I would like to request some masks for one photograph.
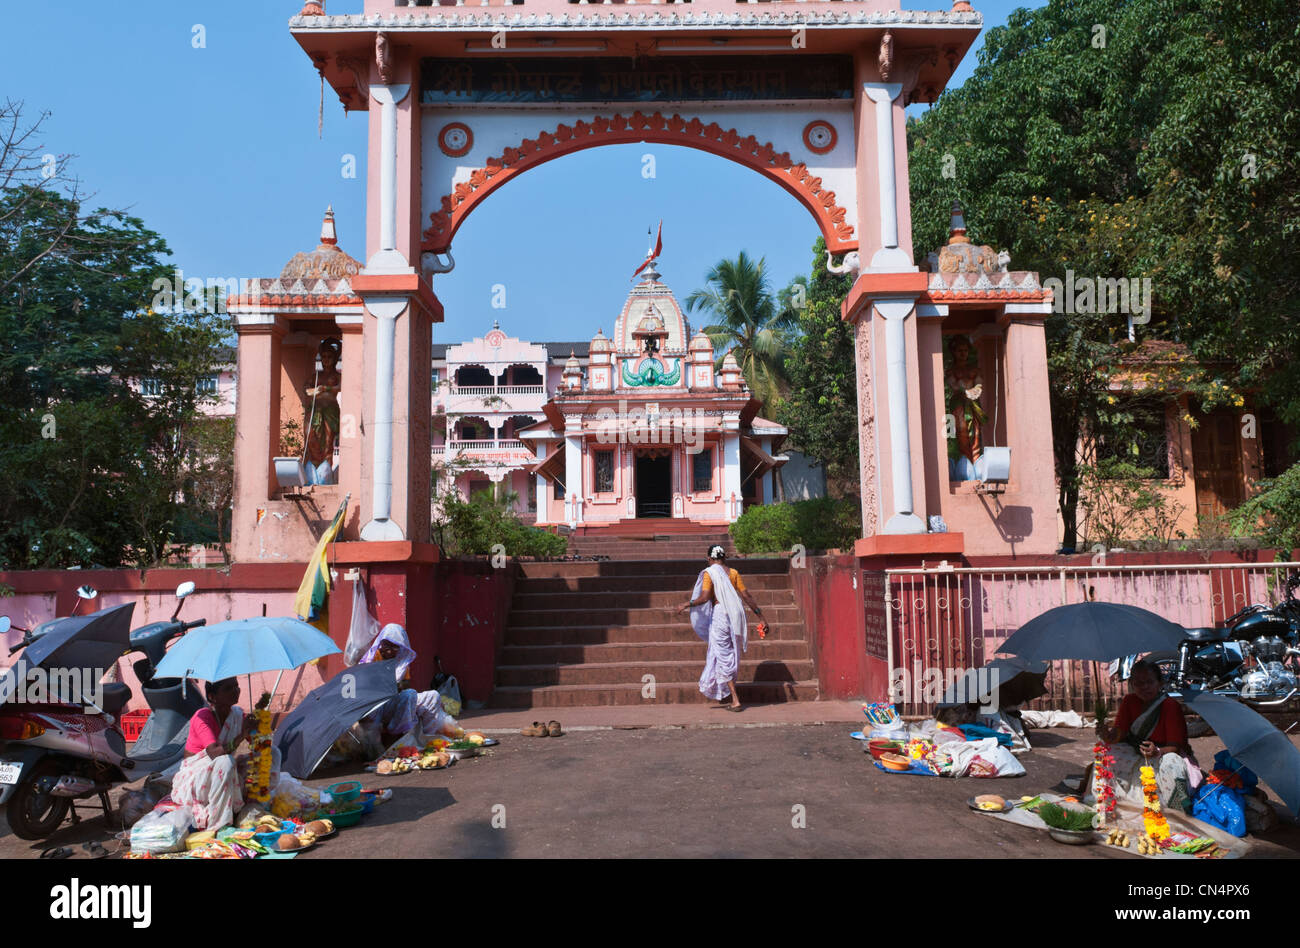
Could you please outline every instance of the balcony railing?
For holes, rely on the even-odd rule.
[[[545,387],[541,385],[470,386],[459,386],[452,384],[450,394],[454,396],[472,396],[482,397],[516,395],[545,395]]]
[[[455,453],[461,451],[472,451],[476,452],[491,451],[518,451],[524,448],[522,441],[516,440],[449,440],[447,444],[447,453]]]

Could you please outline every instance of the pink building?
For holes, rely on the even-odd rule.
[[[727,524],[737,519],[747,504],[770,502],[774,496],[771,473],[787,459],[773,455],[788,430],[757,416],[761,405],[750,393],[733,356],[728,353],[717,373],[713,346],[702,331],[693,335],[680,307],[650,258],[641,282],[632,289],[607,338],[600,329],[590,342],[586,367],[574,354],[566,361],[558,390],[541,408],[545,419],[518,434],[539,460],[529,468],[538,475],[537,522],[600,528],[633,519],[668,518],[707,524]]]

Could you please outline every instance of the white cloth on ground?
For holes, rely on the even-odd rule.
[[[700,691],[711,699],[722,700],[730,696],[728,683],[737,680],[739,665],[739,652],[747,650],[747,622],[742,601],[731,582],[727,569],[722,564],[712,564],[698,576],[691,600],[700,598],[705,574],[709,575],[715,602],[710,601],[695,607],[691,610],[691,623],[697,634],[708,642],[705,667],[699,682]]]
[[[1042,711],[1025,709],[1021,714],[1021,719],[1025,727],[1034,728],[1066,727],[1071,728],[1087,728],[1095,726],[1096,722],[1094,718],[1085,718],[1077,712],[1072,710],[1058,710]]]

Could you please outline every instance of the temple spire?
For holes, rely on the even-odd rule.
[[[331,203],[327,208],[323,221],[320,239],[322,245],[331,246],[336,246],[338,242],[334,218],[334,214]]]

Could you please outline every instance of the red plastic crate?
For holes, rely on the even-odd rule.
[[[145,725],[151,713],[149,710],[137,710],[128,712],[121,716],[120,723],[125,739],[129,742],[137,740]]]

